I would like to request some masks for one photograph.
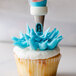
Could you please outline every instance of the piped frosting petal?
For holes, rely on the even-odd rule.
[[[43,33],[41,34],[43,35],[38,35],[37,33],[39,32],[35,32],[34,29],[30,29],[29,25],[28,27],[27,25],[27,32],[28,33],[24,34],[20,32],[20,38],[14,37],[11,39],[14,41],[14,45],[19,47],[22,48],[22,49],[30,46],[33,50],[35,50],[39,49],[40,51],[51,50],[53,50],[56,46],[57,48],[58,43],[64,38],[61,36],[58,37],[59,33],[58,29],[57,31],[55,27],[54,30],[51,32],[49,32],[50,28],[49,28]],[[42,26],[42,25],[41,24],[41,26]]]

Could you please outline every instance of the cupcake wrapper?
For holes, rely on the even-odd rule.
[[[19,75],[20,76],[56,76],[56,74],[58,66],[61,56],[60,54],[57,56],[52,58],[46,59],[35,60],[25,59],[21,59],[19,58],[15,55],[17,67]]]

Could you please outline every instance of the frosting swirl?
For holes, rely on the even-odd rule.
[[[39,32],[36,31],[35,33],[34,29],[30,29],[28,25],[27,27],[27,32],[28,33],[24,34],[20,32],[20,38],[14,37],[11,39],[14,41],[14,45],[19,47],[23,49],[30,46],[33,50],[38,50],[43,51],[48,50],[52,51],[56,46],[57,48],[58,43],[64,38],[61,36],[57,36],[59,35],[59,31],[57,29],[56,31],[56,27],[52,32],[49,32],[50,28],[49,28],[43,33],[42,31],[39,35]]]

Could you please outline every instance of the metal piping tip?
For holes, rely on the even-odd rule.
[[[37,35],[42,35],[43,33],[43,28],[42,24],[38,23],[36,25],[35,31],[36,30]]]
[[[37,24],[38,23],[42,24],[43,27],[44,25],[45,15],[41,16],[34,16],[35,23]]]

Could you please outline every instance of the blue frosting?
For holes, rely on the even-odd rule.
[[[47,0],[30,0],[30,5],[36,7],[42,7],[46,6],[47,2]]]
[[[42,35],[43,33],[43,28],[42,24],[38,23],[36,25],[36,29],[35,27],[37,35]]]
[[[56,46],[57,48],[58,43],[64,38],[61,36],[57,36],[59,35],[59,31],[55,29],[57,28],[54,28],[54,30],[50,32],[49,33],[50,28],[47,29],[44,33],[40,34],[38,34],[40,33],[36,31],[36,32],[32,29],[29,28],[29,26],[27,26],[27,32],[28,33],[24,34],[20,32],[20,38],[14,37],[11,39],[14,41],[14,45],[19,47],[23,49],[30,46],[33,50],[35,50],[39,49],[40,51],[49,50],[53,50]]]

